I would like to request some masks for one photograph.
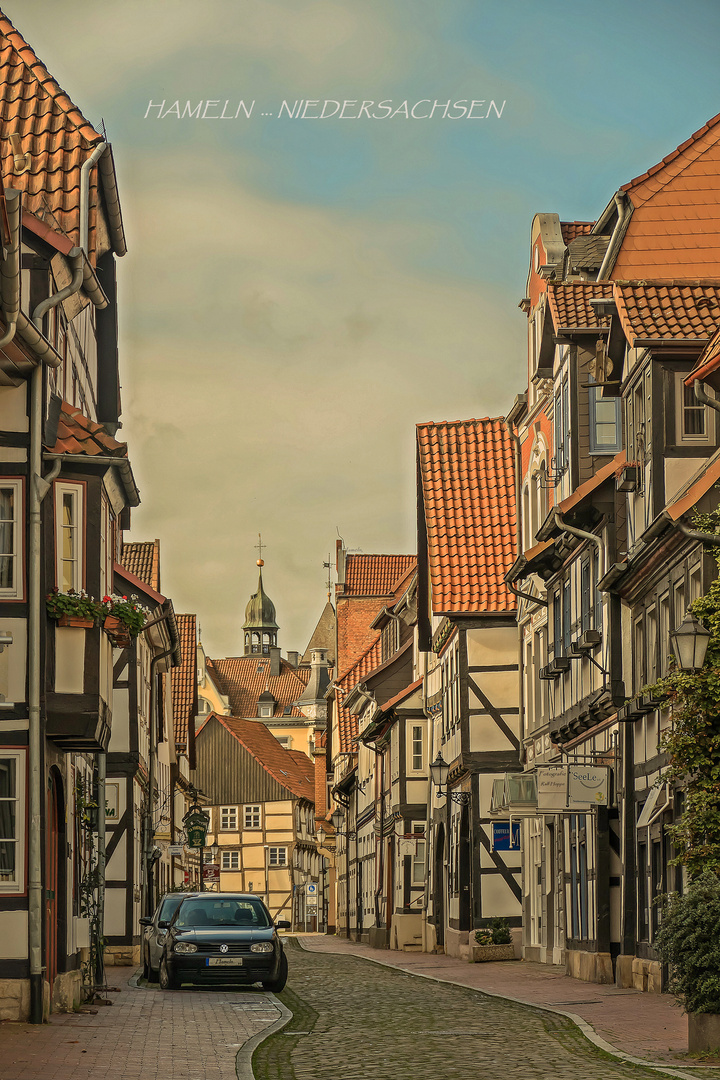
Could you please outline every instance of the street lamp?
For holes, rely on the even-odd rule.
[[[448,791],[447,786],[450,768],[443,758],[439,750],[437,756],[429,766],[432,783],[436,787],[436,796],[448,798],[461,805],[469,805],[471,798],[470,792],[456,791]]]
[[[334,828],[337,835],[345,836],[350,840],[356,840],[356,831],[343,831],[341,827],[345,820],[345,815],[339,807],[337,807],[330,816],[330,820]]]
[[[673,650],[679,669],[688,672],[698,671],[703,667],[711,633],[694,617],[689,609],[680,627],[670,633]]]

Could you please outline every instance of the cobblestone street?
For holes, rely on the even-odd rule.
[[[515,1077],[531,1080],[642,1080],[663,1075],[657,1071],[617,1062],[585,1040],[573,1023],[566,1018],[492,998],[467,988],[440,984],[352,957],[301,951],[294,943],[290,951],[291,977],[280,999],[294,1013],[291,1023],[259,1045],[252,1060],[256,1080],[358,1080],[367,1077],[377,1080],[505,1080]]]

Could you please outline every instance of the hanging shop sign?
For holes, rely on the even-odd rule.
[[[520,821],[509,821],[492,822],[492,850],[497,851],[520,851]]]

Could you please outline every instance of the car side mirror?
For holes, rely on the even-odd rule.
[[[158,928],[160,929],[164,929],[168,928],[169,924],[170,923],[166,920],[159,920],[158,923]]]
[[[141,917],[139,920],[140,925],[147,926],[152,924],[152,917]]]
[[[278,929],[290,929],[292,925],[290,921],[284,920],[277,920],[275,923],[275,927]]]

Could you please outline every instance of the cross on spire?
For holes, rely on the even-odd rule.
[[[262,558],[263,547],[265,546],[262,542],[261,533],[258,533],[259,543],[255,546],[259,553],[258,565],[262,567],[264,565],[264,561]]]

